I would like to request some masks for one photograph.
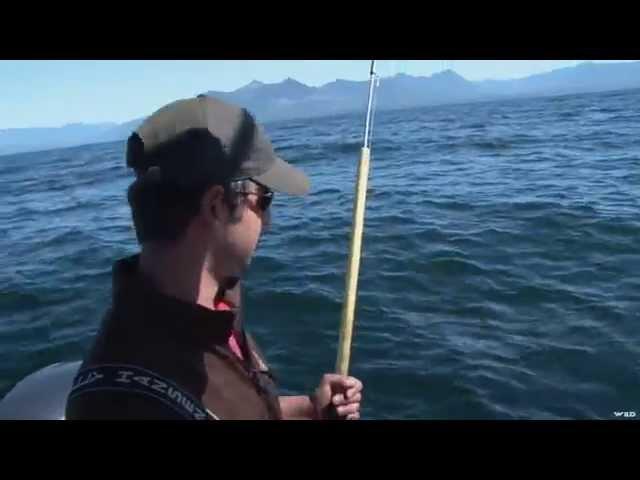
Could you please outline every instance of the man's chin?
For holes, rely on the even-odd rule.
[[[252,259],[250,258],[243,264],[239,264],[229,271],[224,275],[224,283],[226,289],[230,289],[234,287],[242,278],[244,278],[251,265]],[[232,286],[226,286],[230,284]]]
[[[221,285],[224,290],[231,290],[236,287],[239,282],[241,277],[239,276],[228,276],[224,278],[222,285]]]

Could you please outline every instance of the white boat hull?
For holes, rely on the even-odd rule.
[[[48,366],[29,375],[19,382],[5,397],[0,403],[0,420],[64,420],[67,397],[71,389],[73,380],[82,362],[74,362],[58,363]]]

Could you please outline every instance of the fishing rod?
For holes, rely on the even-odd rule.
[[[376,61],[372,59],[370,68],[368,101],[366,115],[363,146],[360,151],[360,156],[353,212],[353,223],[351,235],[345,287],[345,297],[343,303],[336,368],[337,373],[344,375],[348,374],[351,349],[360,262],[367,190],[369,171],[374,108],[373,108],[377,75],[375,69]]]

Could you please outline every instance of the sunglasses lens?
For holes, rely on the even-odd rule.
[[[266,211],[272,203],[273,195],[272,193],[268,194],[267,194],[260,197],[260,208],[264,211]]]

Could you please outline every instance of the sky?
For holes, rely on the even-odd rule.
[[[272,61],[262,60],[214,60],[178,61],[174,60],[142,61],[132,60],[22,61],[0,60],[0,128],[53,127],[73,123],[123,122],[149,114],[165,104],[177,99],[192,96],[209,90],[230,91],[256,80],[268,83],[278,82],[290,77],[312,86],[318,86],[337,79],[364,80],[368,79],[369,61],[327,60]],[[516,60],[394,61],[379,61],[378,73],[383,77],[401,73],[426,76],[450,68],[469,80],[518,78],[578,64],[577,60]]]

